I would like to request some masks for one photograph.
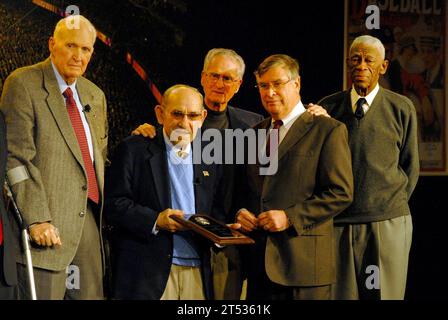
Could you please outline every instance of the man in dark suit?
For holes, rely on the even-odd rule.
[[[113,296],[118,299],[179,299],[183,300],[213,298],[213,290],[210,267],[210,249],[207,241],[187,231],[171,217],[175,216],[187,218],[192,214],[197,213],[213,215],[213,210],[221,210],[222,201],[217,194],[222,174],[220,166],[192,163],[193,153],[202,150],[193,150],[191,145],[208,112],[204,109],[202,95],[194,88],[184,85],[177,85],[170,88],[164,93],[162,104],[155,108],[158,121],[163,127],[159,129],[154,139],[148,139],[138,136],[132,136],[124,140],[117,149],[108,175],[106,209],[108,221],[115,228],[113,244],[114,253],[113,272]]]
[[[266,58],[260,65],[255,73],[262,104],[271,117],[254,127],[258,130],[272,129],[265,147],[270,150],[270,161],[277,161],[277,171],[267,175],[262,175],[259,164],[247,166],[247,181],[249,190],[245,208],[239,210],[235,220],[256,240],[256,246],[249,248],[248,271],[248,299],[330,299],[330,285],[335,281],[334,258],[333,217],[348,207],[352,200],[353,190],[353,180],[347,131],[343,124],[327,117],[317,117],[305,111],[300,95],[300,85],[299,66],[296,60],[286,55],[277,54]]]
[[[385,48],[379,39],[369,36],[360,36],[354,40],[350,48],[347,64],[353,84],[351,89],[328,96],[319,102],[331,116],[345,123],[349,131],[354,179],[354,199],[352,205],[335,218],[337,271],[336,283],[332,287],[332,299],[403,299],[405,294],[408,260],[412,237],[412,221],[408,202],[415,187],[419,176],[419,162],[417,138],[417,115],[412,102],[406,97],[380,87],[378,83],[380,76],[385,74],[389,63],[385,58]]]
[[[8,176],[19,207],[29,226],[30,237],[33,243],[31,250],[38,299],[103,299],[103,278],[101,235],[100,236],[103,192],[104,167],[107,149],[107,124],[105,95],[97,86],[82,76],[93,54],[96,31],[91,22],[81,16],[70,16],[57,22],[53,35],[48,41],[50,57],[42,62],[16,70],[5,80],[0,107],[8,126]],[[24,255],[17,254],[20,298],[29,298],[26,282],[26,269],[24,265]]]
[[[252,127],[264,118],[260,115],[243,109],[230,106],[230,101],[240,88],[245,70],[244,59],[233,50],[222,48],[214,48],[209,51],[205,57],[201,77],[201,83],[204,93],[204,102],[207,113],[202,129],[203,133],[207,129],[240,129],[245,130]],[[226,299],[235,300],[245,295],[243,288],[243,279],[238,248],[234,246],[229,246],[223,249],[212,251],[212,264],[214,281],[215,299],[220,300]],[[235,180],[242,176],[242,167],[231,164],[223,166],[224,173],[225,195],[221,200],[224,205],[224,210],[217,218],[229,222],[233,221],[235,212],[235,204],[240,201],[234,197],[244,196],[244,192],[238,187],[242,184]],[[143,124],[132,133],[146,136],[155,137],[155,128],[148,124]]]
[[[9,223],[10,223],[5,210],[5,205],[3,195],[3,191],[0,197],[0,300],[11,300],[16,298],[17,275],[15,259],[15,254],[13,246],[13,237]],[[6,129],[3,114],[0,112],[0,187],[2,191],[5,179],[5,174],[7,153],[6,142]]]

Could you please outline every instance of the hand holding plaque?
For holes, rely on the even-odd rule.
[[[207,215],[197,214],[191,216],[188,220],[177,216],[171,216],[172,219],[189,228],[214,242],[215,243],[222,246],[226,245],[245,244],[251,244],[255,243],[254,240],[238,231],[231,228],[225,224]]]

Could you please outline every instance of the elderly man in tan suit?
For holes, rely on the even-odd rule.
[[[82,16],[70,16],[59,21],[49,42],[50,57],[43,62],[16,70],[6,79],[1,101],[1,109],[8,125],[8,154],[7,173],[21,211],[28,223],[32,242],[32,254],[38,299],[103,299],[102,277],[103,273],[100,227],[103,198],[103,182],[107,143],[107,127],[105,95],[98,87],[82,76],[92,56],[96,33],[92,24]],[[19,291],[21,298],[29,298],[23,256],[18,256]]]
[[[273,161],[278,160],[277,171],[273,174],[261,176],[260,165],[249,165],[247,169],[248,190],[246,208],[239,210],[236,220],[256,241],[256,245],[249,249],[247,270],[248,274],[248,299],[330,299],[330,284],[335,281],[335,269],[333,225],[333,217],[350,205],[353,195],[353,179],[347,130],[341,122],[325,117],[312,115],[305,111],[300,95],[300,85],[299,66],[296,60],[286,55],[274,55],[265,59],[260,65],[255,73],[262,103],[271,116],[256,126],[255,129],[272,129],[267,145],[275,146],[274,139],[278,139],[278,149],[270,147],[271,167]],[[278,135],[271,134],[277,129]],[[274,151],[278,151],[276,160]]]

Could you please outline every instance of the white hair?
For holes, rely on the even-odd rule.
[[[361,44],[372,46],[376,48],[380,54],[381,57],[384,61],[385,57],[385,48],[381,41],[377,38],[369,35],[363,35],[356,38],[355,38],[350,47],[350,52],[353,51],[351,50]]]
[[[216,48],[209,50],[204,60],[203,71],[206,72],[208,68],[209,63],[211,62],[213,58],[220,55],[222,56],[226,56],[231,58],[237,63],[238,67],[238,76],[241,80],[242,79],[245,71],[245,64],[243,58],[239,55],[233,50],[231,49],[219,48]]]

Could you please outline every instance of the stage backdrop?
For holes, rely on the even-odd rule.
[[[447,78],[447,65],[446,60],[448,28],[446,22],[447,13],[446,6],[446,0],[380,0],[376,1],[360,0],[345,0],[344,88],[351,86],[345,63],[348,53],[349,46],[355,37],[364,34],[370,34],[379,38],[384,43],[386,50],[386,57],[389,61],[389,67],[385,76],[380,79],[380,84],[384,87],[409,97],[413,102],[417,110],[419,130],[419,147],[421,171],[421,175],[448,175],[447,156],[447,143],[448,139],[447,120],[447,110],[448,92],[446,88]]]

